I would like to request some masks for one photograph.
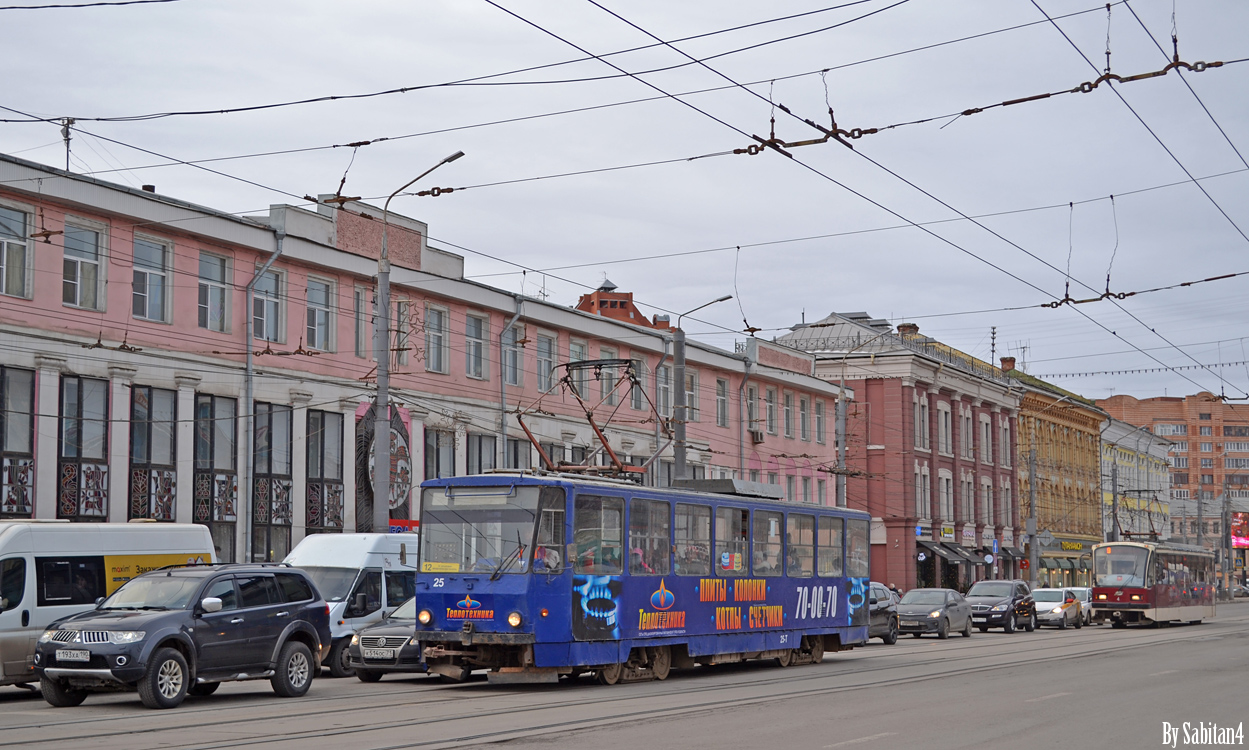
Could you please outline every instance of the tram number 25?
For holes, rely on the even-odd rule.
[[[433,579],[432,587],[445,587],[445,578],[437,577]]]

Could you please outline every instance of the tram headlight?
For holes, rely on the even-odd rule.
[[[1134,601],[1139,601],[1140,599],[1140,595],[1133,594],[1132,596],[1131,594],[1131,600]]]
[[[508,615],[507,620],[508,623],[511,627],[516,628],[520,627],[523,618],[519,612],[513,612]]]
[[[1107,595],[1103,593],[1104,594],[1098,594],[1097,597],[1098,600],[1105,600],[1107,599]]]
[[[423,609],[418,613],[417,618],[418,622],[422,625],[428,625],[432,620],[432,613],[428,610]]]
[[[928,617],[931,618],[936,618],[940,617],[942,613],[941,612],[940,610],[937,610],[930,613],[929,613]]]

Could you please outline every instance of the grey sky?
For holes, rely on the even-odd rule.
[[[1064,293],[1069,248],[1072,276],[1101,291],[1119,231],[1110,290],[1143,289],[1249,269],[1249,243],[1193,183],[1131,193],[1187,179],[1183,171],[1106,84],[1093,91],[888,130],[854,141],[855,152],[833,142],[791,149],[795,162],[777,154],[724,155],[670,164],[465,190],[448,196],[396,198],[393,209],[429,222],[432,242],[465,254],[470,277],[568,304],[607,275],[648,309],[681,312],[727,292],[737,294],[747,320],[768,338],[798,321],[850,310],[919,323],[923,332],[987,359],[990,326],[998,326],[997,353],[1024,357],[1034,375],[1159,367],[1137,345],[1169,366],[1195,364],[1164,341],[1180,344],[1200,363],[1247,361],[1248,276],[1121,301],[1140,323],[1107,301],[1073,307],[934,317],[946,313],[1040,304]],[[382,197],[456,149],[468,154],[416,187],[459,187],[721,153],[752,143],[733,129],[768,137],[771,99],[825,126],[830,103],[842,129],[881,127],[1077,86],[1098,75],[1048,22],[864,64],[857,61],[1045,19],[1031,1],[872,0],[676,45],[699,59],[879,13],[844,26],[714,59],[707,64],[758,95],[735,88],[680,97],[703,114],[670,98],[470,129],[464,126],[659,96],[655,90],[595,59],[461,86],[252,112],[78,124],[71,167],[78,172],[133,168],[98,176],[229,211],[254,212],[298,199],[186,166],[134,169],[164,160],[86,135],[86,131],[180,159],[203,159],[428,133],[364,146],[355,153],[344,194]],[[482,0],[371,2],[184,0],[160,5],[0,12],[6,29],[6,86],[0,104],[42,117],[114,117],[180,110],[218,109],[455,81],[583,57],[576,49]],[[1168,61],[1173,4],[1183,62],[1249,58],[1249,4],[1231,1],[1131,0],[1131,6],[1167,52],[1160,53],[1124,4],[1114,5],[1110,22],[1111,71],[1124,76],[1161,69]],[[1249,234],[1249,171],[1174,71],[1116,88],[1193,176],[1230,173],[1201,183],[1232,220]],[[832,7],[835,0],[599,2],[665,41]],[[598,55],[654,42],[588,0],[496,0],[498,5]],[[204,165],[297,196],[335,191],[353,153],[338,148]],[[1182,394],[1204,389],[1245,396],[1249,365],[1208,372],[1200,370],[1054,380],[1089,396]],[[1249,158],[1249,62],[1184,75],[1236,147]],[[1103,4],[1076,0],[1036,0],[1053,17],[1089,11],[1057,22],[1099,70],[1105,66],[1107,15]],[[884,166],[969,216],[1051,207],[986,218],[980,223],[1061,270],[1057,272],[967,220],[930,225],[927,229],[1028,282],[1016,280],[818,175],[815,169],[911,221],[932,222],[959,216],[882,170]],[[58,125],[2,124],[0,151],[64,167]],[[730,349],[744,325],[737,300],[698,312],[690,334]],[[727,79],[696,64],[641,76],[668,94],[728,86]],[[679,52],[659,47],[608,58],[631,73],[689,62]],[[820,137],[818,132],[777,110],[777,136],[789,141]],[[478,252],[536,269],[582,264],[580,268],[525,275]],[[718,249],[707,253],[625,263],[621,259]],[[1071,297],[1094,296],[1073,279]],[[596,80],[521,85],[519,81]]]

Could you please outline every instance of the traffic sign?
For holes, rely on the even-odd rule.
[[[992,551],[996,554],[1000,552],[999,547],[999,540],[994,539],[992,545]]]
[[[1037,536],[1037,541],[1043,546],[1049,546],[1053,544],[1054,540],[1053,534],[1048,530],[1043,530]]]
[[[1028,569],[1030,566],[1029,560],[1025,559],[1020,561],[1020,565],[1021,569]]]
[[[985,562],[989,564],[993,563],[995,559],[994,555],[990,554],[984,556]]]

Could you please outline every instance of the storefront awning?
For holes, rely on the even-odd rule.
[[[955,562],[963,562],[963,559],[952,552],[939,543],[925,540],[917,540],[917,546],[927,550],[931,553],[940,556],[948,561]]]
[[[1068,558],[1055,558],[1053,561],[1057,563],[1057,567],[1061,569],[1074,569],[1075,566],[1072,560]]]
[[[1052,569],[1057,568],[1057,565],[1052,558],[1042,557],[1039,560],[1039,567],[1047,569]]]
[[[1003,546],[1000,548],[1003,555],[1009,558],[1020,559],[1025,559],[1026,557],[1023,551],[1011,546]]]
[[[942,544],[964,560],[973,564],[985,564],[984,558],[974,551],[955,543],[946,542]]]

